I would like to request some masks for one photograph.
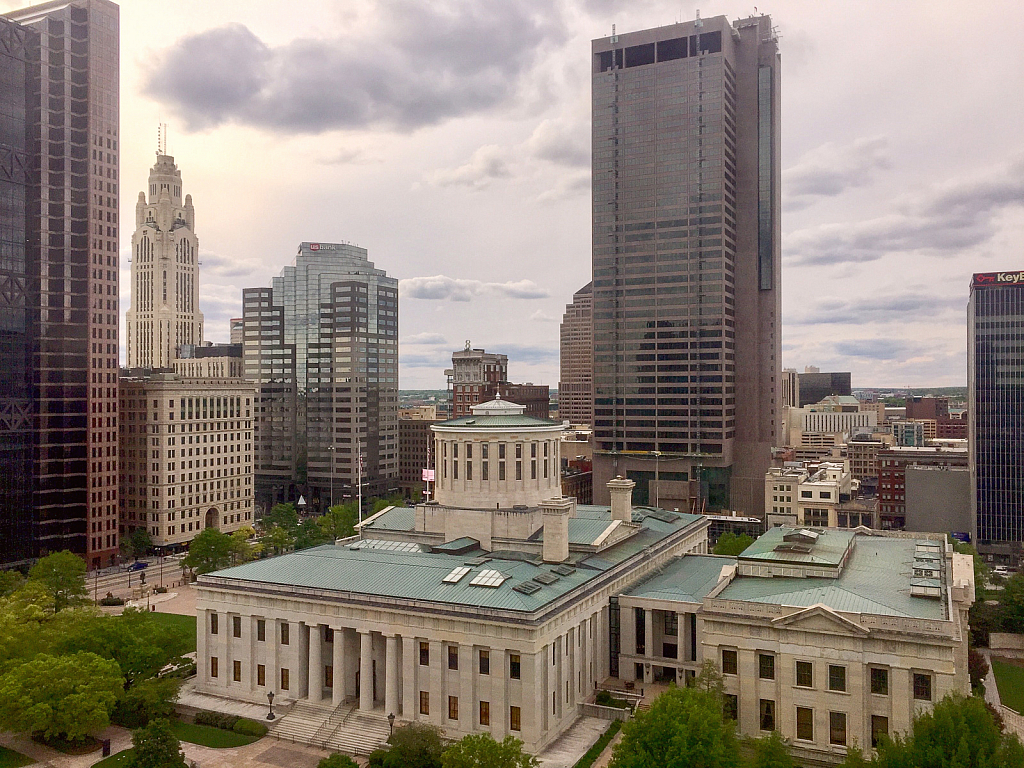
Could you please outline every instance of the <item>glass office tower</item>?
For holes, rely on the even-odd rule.
[[[775,433],[780,386],[780,80],[777,38],[766,15],[731,23],[722,16],[593,40],[592,48],[593,176],[594,468],[595,503],[608,503],[606,482],[618,475],[636,480],[635,500],[688,510],[735,509],[748,514],[763,514],[763,485]]]

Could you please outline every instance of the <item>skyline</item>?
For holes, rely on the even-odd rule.
[[[558,321],[572,294],[590,280],[589,40],[599,36],[694,18],[696,3],[582,4],[568,2],[481,8],[462,2],[422,9],[409,3],[306,4],[307,14],[259,3],[182,4],[184,11],[153,26],[151,1],[122,4],[122,223],[132,219],[130,208],[152,165],[158,122],[170,123],[169,154],[174,156],[203,215],[197,232],[202,247],[201,292],[209,340],[227,341],[229,317],[241,316],[241,288],[268,286],[304,241],[358,242],[378,265],[400,278],[401,388],[442,388],[451,353],[470,339],[474,346],[509,354],[511,380],[558,385]],[[983,57],[965,40],[963,15],[951,5],[862,3],[838,16],[807,2],[783,2],[765,9],[780,28],[783,72],[783,366],[853,371],[854,386],[958,386],[966,384],[966,308],[970,273],[1015,268],[1011,245],[1024,233],[1024,158],[1012,127],[1024,114],[1020,101],[1002,102],[1005,72],[1016,72],[1012,42],[1024,27],[1005,2],[974,9],[969,22],[987,34]],[[121,226],[121,317],[128,307],[130,231]],[[749,14],[746,3],[701,3],[701,16]]]

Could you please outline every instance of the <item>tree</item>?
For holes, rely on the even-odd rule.
[[[376,513],[390,506],[405,506],[405,501],[401,494],[396,494],[392,496],[379,498],[374,499],[371,509],[371,515]]]
[[[358,764],[349,756],[339,753],[335,753],[327,757],[321,759],[318,763],[317,768],[359,768]]]
[[[333,541],[354,535],[358,513],[356,501],[333,506],[324,515],[316,520],[327,540]]]
[[[230,536],[214,528],[206,528],[195,537],[190,544],[188,555],[181,561],[182,566],[190,569],[201,575],[227,567],[231,564],[231,559],[234,548],[234,542]]]
[[[1004,631],[1015,633],[1024,633],[1024,572],[1018,572],[1007,580],[1000,596],[1000,622]]]
[[[174,768],[186,766],[185,758],[178,740],[171,729],[169,721],[165,719],[156,719],[144,727],[140,728],[133,733],[133,750],[129,768]]]
[[[384,768],[441,768],[441,756],[444,750],[439,728],[421,723],[413,723],[396,729],[387,740],[391,747],[383,757]]]
[[[121,538],[120,550],[123,557],[137,560],[141,556],[148,554],[153,548],[152,540],[147,527],[136,527],[125,537]]]
[[[295,540],[295,549],[300,550],[327,543],[328,539],[316,519],[304,519],[300,525]]]
[[[259,541],[264,552],[269,552],[275,555],[279,555],[292,549],[295,545],[295,538],[289,534],[289,532],[275,523],[267,529]]]
[[[246,526],[237,530],[230,534],[231,542],[231,564],[239,564],[253,560],[262,549],[262,545],[258,542],[254,543],[249,540],[256,535],[254,529],[250,526]]]
[[[743,552],[749,546],[754,543],[754,539],[748,535],[744,534],[738,534],[728,531],[720,536],[713,550],[713,554],[720,555],[736,556]]]
[[[863,751],[854,743],[848,747],[845,759],[840,763],[839,768],[868,768],[872,764],[865,759]]]
[[[720,702],[724,692],[724,681],[723,677],[714,661],[709,659],[705,659],[698,674],[694,679],[692,687],[706,692],[715,696]]]
[[[40,584],[52,600],[52,609],[54,613],[70,606],[83,604],[88,593],[85,583],[86,564],[83,560],[69,551],[65,550],[42,558],[29,570],[28,581]]]
[[[84,740],[89,733],[109,726],[109,716],[123,689],[124,680],[116,662],[101,658],[95,654],[85,652],[61,656],[39,654],[33,659],[12,668],[0,677],[0,728],[25,732],[41,732],[46,739],[62,739],[75,742]]]
[[[701,689],[671,687],[654,701],[648,711],[639,713],[622,727],[622,740],[613,750],[611,768],[736,768],[740,762],[739,749],[732,723],[724,720],[720,699],[713,694]]]
[[[131,728],[144,726],[158,718],[171,718],[174,713],[174,705],[182,682],[181,678],[166,676],[146,679],[139,681],[126,690],[122,699],[117,702],[110,718],[119,725]]]
[[[273,525],[278,525],[294,537],[298,533],[299,527],[299,520],[295,505],[289,502],[275,504],[269,512],[264,515],[261,524],[265,531]]]
[[[879,768],[943,768],[984,766],[988,768],[1021,768],[1024,764],[1024,749],[1016,735],[1002,733],[981,698],[954,693],[948,695],[936,704],[932,710],[916,718],[909,733],[883,740],[872,763]]]
[[[473,734],[464,737],[444,750],[441,759],[442,768],[535,768],[539,763],[538,759],[522,751],[523,742],[511,736],[506,736],[502,742],[498,742],[489,734]]]
[[[796,768],[796,764],[789,752],[788,748],[778,731],[772,731],[769,735],[753,741],[754,760],[750,763],[750,768]]]
[[[24,579],[18,571],[10,570],[5,571],[0,571],[0,597],[6,597],[12,594],[23,586]]]
[[[984,680],[989,672],[989,665],[985,657],[976,649],[972,647],[968,652],[968,671],[972,693],[979,693],[984,696]]]

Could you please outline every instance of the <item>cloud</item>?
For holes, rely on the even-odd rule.
[[[589,193],[591,188],[591,173],[589,169],[585,171],[561,176],[554,186],[538,195],[537,200],[543,202],[563,199]]]
[[[967,250],[985,243],[996,233],[992,220],[1005,209],[1024,206],[1024,161],[1018,160],[1003,169],[997,169],[975,179],[956,179],[931,188],[917,200],[904,205],[905,210],[857,222],[829,223],[799,230],[787,236],[784,245],[787,261],[800,265],[832,265],[848,262],[871,262],[892,254],[921,254],[942,257],[962,256]]]
[[[551,323],[558,322],[558,318],[553,317],[549,315],[542,310],[539,309],[530,315],[529,320],[536,322]]]
[[[950,312],[965,313],[965,301],[963,296],[942,297],[922,292],[910,292],[902,294],[851,300],[836,298],[822,299],[809,311],[794,317],[787,316],[786,325],[856,324],[860,325],[873,322],[904,322],[926,318],[930,318]]]
[[[487,283],[475,280],[453,278],[441,275],[426,277],[407,278],[399,281],[400,297],[405,298],[432,300],[445,300],[463,302],[470,301],[473,297],[490,293],[518,299],[530,299],[545,298],[550,295],[548,291],[536,285],[533,281],[526,279],[501,283]]]
[[[402,339],[402,344],[417,345],[447,345],[448,343],[444,336],[440,333],[422,332]]]
[[[511,176],[505,150],[496,145],[486,145],[478,148],[466,163],[455,168],[436,170],[426,175],[427,182],[435,186],[465,186],[476,189],[482,189],[495,179],[507,178]]]
[[[331,130],[376,127],[406,131],[489,110],[516,98],[540,51],[555,47],[568,37],[555,6],[544,2],[480,3],[469,0],[452,0],[424,3],[413,0],[394,0],[380,5],[375,25],[365,33],[354,32],[335,38],[299,39],[280,46],[268,45],[240,23],[185,36],[156,57],[144,91],[178,113],[192,131],[232,122],[284,133],[318,133]]]
[[[916,348],[901,340],[888,338],[867,338],[863,339],[853,339],[836,341],[835,351],[839,356],[865,358],[899,362],[910,356]]]
[[[245,261],[232,258],[223,254],[201,249],[199,262],[200,266],[199,271],[201,283],[214,277],[218,283],[232,278],[241,277],[252,277],[252,266]],[[203,284],[204,292],[207,286]]]
[[[876,172],[892,167],[887,140],[883,137],[860,138],[850,144],[843,145],[830,142],[822,145],[806,153],[796,165],[784,170],[783,175],[784,198],[787,210],[795,210],[806,207],[821,197],[835,197],[850,188],[864,186],[872,180]]]
[[[590,127],[579,122],[562,119],[545,119],[536,128],[525,144],[526,150],[534,157],[573,167],[589,167],[591,160],[590,137]]]

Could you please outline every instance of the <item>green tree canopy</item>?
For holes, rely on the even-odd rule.
[[[790,754],[789,750],[778,731],[773,731],[769,734],[759,739],[753,740],[754,759],[750,764],[750,768],[797,768],[796,763]]]
[[[9,596],[22,587],[25,578],[17,571],[11,570],[0,571],[0,598]]]
[[[188,554],[181,562],[183,566],[201,575],[227,567],[231,564],[236,544],[230,535],[221,532],[214,528],[206,528],[191,541]]]
[[[354,535],[358,513],[356,501],[333,506],[324,515],[316,520],[326,538],[332,541]]]
[[[507,736],[499,743],[489,733],[467,735],[444,750],[441,759],[442,768],[537,768],[538,759],[522,751],[523,742],[511,736]]]
[[[405,506],[405,499],[399,494],[387,497],[377,498],[374,499],[371,509],[371,515],[376,513],[390,506]]]
[[[714,694],[702,689],[672,687],[654,701],[648,711],[639,713],[622,727],[623,738],[614,749],[610,768],[736,768],[740,762],[739,749],[732,724],[723,718],[720,698]]]
[[[123,557],[127,558],[136,559],[149,553],[153,548],[153,543],[147,527],[141,526],[132,529],[129,534],[121,539],[120,546],[120,550]]]
[[[28,580],[42,586],[52,601],[52,611],[56,613],[70,606],[83,604],[88,594],[85,583],[86,566],[83,559],[66,550],[39,559],[29,572]]]
[[[1004,631],[1015,633],[1024,633],[1024,572],[1018,572],[1009,578],[1006,582],[999,599],[1000,605],[1000,621]]]
[[[736,534],[727,530],[719,538],[713,550],[713,554],[720,555],[737,556],[754,542],[753,538],[745,534]]]
[[[81,742],[90,732],[109,726],[109,716],[123,690],[124,681],[116,662],[85,652],[59,656],[39,654],[32,660],[13,667],[0,677],[0,727],[18,732],[42,732],[46,738]]]
[[[133,750],[129,768],[175,768],[187,765],[178,740],[171,729],[169,721],[165,719],[157,719],[133,732]]]
[[[412,723],[395,729],[388,740],[390,746],[383,758],[384,768],[441,768],[441,756],[444,750],[439,729],[430,725],[419,723]]]
[[[871,764],[880,768],[1022,768],[1024,764],[1024,749],[1016,735],[1002,734],[982,698],[949,693],[930,710],[914,720],[910,733],[883,740]]]
[[[358,764],[349,756],[339,753],[334,753],[328,757],[322,758],[318,763],[317,768],[359,768]]]
[[[263,517],[261,523],[262,528],[266,530],[272,526],[277,525],[284,529],[292,536],[296,536],[299,530],[299,520],[295,505],[289,502],[275,504]]]
[[[259,540],[263,551],[275,555],[280,555],[294,548],[296,540],[287,530],[276,524],[272,524],[269,528],[265,528],[263,536]]]
[[[307,518],[300,524],[298,532],[295,539],[295,549],[300,550],[326,543],[328,542],[328,538],[325,534],[322,528],[318,523],[318,519],[313,519]]]

